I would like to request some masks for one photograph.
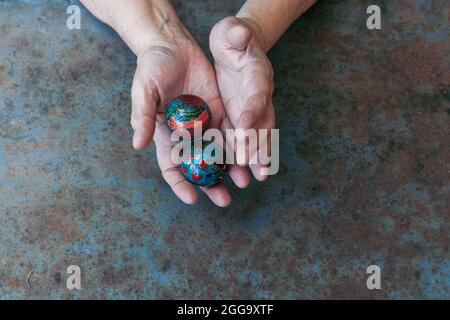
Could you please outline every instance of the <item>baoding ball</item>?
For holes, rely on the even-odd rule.
[[[181,95],[170,101],[167,106],[165,114],[167,124],[171,131],[175,131],[177,129],[185,129],[189,131],[192,136],[194,127],[194,121],[199,121],[202,125],[202,131],[206,130],[209,126],[211,121],[211,113],[209,107],[205,101],[199,97],[194,95],[187,94]]]
[[[183,156],[182,161],[180,165],[181,171],[185,178],[191,183],[198,186],[212,186],[220,182],[224,179],[226,173],[227,167],[225,163],[226,156],[224,150],[223,152],[222,163],[218,163],[217,155],[213,146],[206,148],[212,144],[216,146],[217,150],[223,150],[223,149],[213,142],[207,141],[203,141],[202,145],[197,147],[196,148],[192,142],[191,153]]]

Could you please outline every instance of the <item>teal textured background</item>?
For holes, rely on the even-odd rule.
[[[199,204],[190,208],[180,202],[161,178],[153,146],[141,153],[131,148],[130,90],[136,59],[114,32],[82,9],[82,31],[66,29],[66,7],[78,1],[1,0],[0,11],[0,299],[31,298],[81,299],[226,298],[450,298],[449,220],[450,216],[449,48],[448,1],[320,1],[290,28],[269,54],[276,73],[276,90],[274,98],[281,141],[281,171],[264,183],[253,182],[246,191],[230,187],[234,201],[228,209],[215,208],[202,194]],[[243,1],[176,1],[177,12],[206,51],[209,30],[218,20],[237,11]],[[82,269],[82,291],[67,291],[65,269],[73,263]],[[382,31],[366,29],[366,6],[377,3],[382,9]],[[366,289],[366,268],[373,263],[382,268],[382,291]],[[25,281],[31,269],[30,289]]]

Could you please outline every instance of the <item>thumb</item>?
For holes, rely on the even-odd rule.
[[[132,92],[132,107],[131,124],[134,131],[133,142],[133,147],[138,150],[145,148],[150,142],[154,134],[158,101],[160,100],[156,88],[149,89],[139,81],[135,80],[133,83]]]
[[[213,28],[210,35],[210,47],[212,52],[214,56],[220,56],[224,50],[236,50],[241,51],[246,49],[252,38],[252,33],[248,26],[244,24],[241,20],[235,17],[227,17],[216,24]]]
[[[242,51],[246,49],[252,38],[252,33],[246,25],[240,24],[235,24],[229,27],[225,32],[225,45],[230,49],[234,49],[240,51]]]

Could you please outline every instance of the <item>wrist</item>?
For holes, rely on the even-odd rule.
[[[134,14],[135,19],[120,19],[120,15],[110,23],[110,24],[120,35],[135,54],[137,56],[141,55],[144,51],[153,46],[160,46],[169,43],[195,43],[195,41],[188,31],[184,26],[177,16],[173,8],[168,1],[156,0],[146,7],[138,14]]]
[[[138,57],[150,48],[159,46],[172,48],[176,47],[180,47],[195,44],[195,41],[188,31],[185,28],[182,24],[178,25],[171,24],[173,25],[167,25],[162,28],[158,27],[151,27],[145,28],[144,32],[135,34],[134,40],[133,51],[136,55]],[[165,24],[165,21],[160,23]]]

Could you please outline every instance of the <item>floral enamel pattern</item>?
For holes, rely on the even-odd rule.
[[[192,145],[191,154],[185,155],[180,166],[182,173],[187,180],[193,184],[200,186],[212,186],[222,181],[226,173],[227,168],[226,164],[220,164],[216,163],[216,156],[214,151],[210,152],[213,148],[208,148],[207,152],[205,150],[210,144],[214,144],[214,142],[207,141],[203,141],[202,146],[195,148],[193,143]],[[224,153],[223,159],[225,159],[225,155]]]

